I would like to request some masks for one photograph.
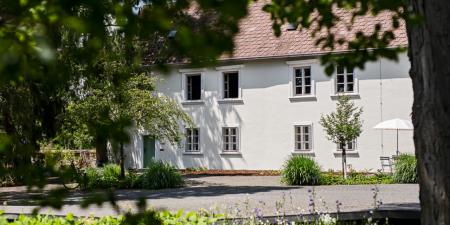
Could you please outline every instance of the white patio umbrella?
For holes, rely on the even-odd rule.
[[[389,130],[396,130],[397,138],[397,147],[396,154],[399,155],[398,140],[398,131],[401,130],[413,130],[413,126],[411,122],[409,120],[405,120],[397,118],[395,119],[387,120],[380,123],[373,127],[374,129]]]

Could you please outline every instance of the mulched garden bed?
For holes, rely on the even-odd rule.
[[[280,175],[281,172],[277,170],[205,170],[195,171],[183,169],[179,171],[184,175],[206,176],[276,176]]]

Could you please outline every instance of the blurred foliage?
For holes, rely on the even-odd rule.
[[[381,57],[393,60],[398,60],[398,53],[402,52],[406,50],[405,46],[392,46],[391,44],[396,38],[394,31],[405,26],[405,22],[409,25],[414,25],[419,23],[423,20],[422,16],[412,12],[412,8],[408,7],[409,1],[405,0],[392,1],[390,0],[335,0],[321,1],[299,0],[273,0],[264,6],[264,11],[270,13],[273,23],[274,33],[278,36],[282,34],[281,26],[286,23],[298,25],[300,29],[307,29],[312,33],[312,37],[316,40],[316,45],[320,47],[326,52],[321,58],[321,63],[325,66],[325,70],[328,75],[333,74],[337,65],[345,66],[349,68],[358,68],[363,69],[367,61],[374,61]],[[346,32],[351,33],[353,24],[358,17],[365,16],[376,16],[383,13],[388,13],[386,18],[390,20],[389,28],[383,27],[383,23],[385,19],[378,21],[373,28],[369,28],[369,32],[352,31],[356,33],[354,37],[349,37],[348,35],[340,36],[336,34],[337,23],[345,23]],[[349,14],[350,21],[345,22],[346,18],[340,18],[339,11],[344,11]],[[333,51],[344,48],[339,54]]]
[[[395,158],[394,167],[394,171],[393,178],[395,182],[400,183],[417,183],[418,181],[417,161],[414,155],[404,154],[400,154],[396,160]]]
[[[80,169],[86,167],[95,165],[95,152],[92,150],[78,150],[56,149],[45,149],[40,152],[44,155],[44,163],[52,165],[59,169],[62,166],[67,166],[73,163],[76,167]]]
[[[54,165],[42,163],[43,159],[37,154],[41,142],[52,141],[62,146],[78,148],[94,144],[98,148],[105,148],[106,138],[116,140],[122,150],[128,139],[127,129],[134,121],[144,128],[161,128],[153,135],[167,138],[170,142],[179,140],[179,135],[174,130],[174,119],[185,119],[171,100],[154,96],[154,84],[147,71],[139,71],[141,64],[154,65],[148,69],[167,70],[167,63],[186,62],[195,67],[213,65],[221,54],[231,52],[233,48],[233,37],[238,31],[238,21],[247,15],[248,0],[227,1],[215,0],[181,0],[173,1],[159,0],[145,1],[145,7],[136,7],[140,0],[58,0],[1,0],[0,5],[0,106],[1,128],[4,132],[0,134],[0,178],[7,174],[14,174],[16,179],[32,187],[44,188],[47,177],[58,173]],[[372,61],[381,56],[396,60],[401,48],[387,48],[394,37],[393,30],[401,26],[401,19],[413,24],[422,19],[409,11],[405,1],[373,0],[340,0],[320,1],[274,0],[263,8],[273,16],[275,34],[280,34],[280,26],[287,22],[300,24],[304,28],[310,28],[318,31],[325,29],[327,35],[318,37],[317,44],[330,51],[337,45],[348,45],[347,55],[328,54],[321,58],[329,75],[333,72],[336,64],[363,68],[366,61]],[[333,35],[332,28],[340,18],[335,17],[333,7],[352,9],[352,17],[368,14],[376,15],[383,11],[390,11],[393,28],[383,32],[378,25],[372,34],[359,33],[354,40],[341,40]],[[63,198],[68,194],[67,190],[57,189],[51,191],[49,196],[41,201],[42,206],[61,207]],[[83,206],[93,203],[100,204],[106,200],[116,207],[114,193],[107,191],[84,201]],[[146,98],[149,94],[153,96],[144,102],[140,97]],[[173,117],[160,117],[169,114]],[[167,106],[160,110],[161,105]]]
[[[96,1],[82,0],[43,1],[39,0],[2,0],[0,4],[0,115],[1,123],[0,146],[0,178],[9,173],[31,188],[44,188],[48,177],[60,174],[51,163],[44,163],[44,159],[39,155],[40,143],[52,142],[64,147],[82,148],[94,145],[98,148],[106,149],[106,139],[113,139],[122,146],[129,140],[126,131],[134,122],[143,128],[155,129],[154,136],[167,138],[169,142],[181,139],[174,129],[178,119],[187,120],[171,99],[156,96],[154,92],[154,79],[149,77],[148,70],[140,71],[142,64],[153,64],[148,69],[166,70],[169,62],[186,62],[194,66],[212,65],[221,54],[233,51],[233,37],[238,31],[238,21],[247,14],[248,0],[230,1],[209,0],[143,1],[144,7],[136,7],[140,0],[100,0]],[[61,207],[63,198],[69,193],[66,189],[50,190],[50,195],[41,201],[42,206]],[[108,201],[115,205],[114,195],[107,192],[86,200],[83,206]]]
[[[75,217],[71,214],[66,215],[65,217],[61,217],[42,215],[34,216],[36,217],[20,215],[17,220],[12,221],[8,221],[7,217],[0,214],[0,225],[26,225],[30,224],[39,225],[80,225],[84,224],[95,225],[129,225],[133,224],[140,225],[157,225],[162,224],[167,225],[171,224],[176,225],[180,224],[203,225],[216,224],[219,220],[224,219],[224,215],[220,214],[212,214],[205,211],[191,212],[187,212],[179,211],[174,213],[167,211],[156,212],[154,211],[146,210],[136,215],[126,214],[126,216],[121,216],[115,217],[109,216],[105,216],[97,218],[91,217]]]

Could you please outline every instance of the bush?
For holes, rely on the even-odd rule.
[[[141,182],[141,187],[148,189],[156,189],[173,188],[181,186],[185,184],[181,175],[176,168],[167,163],[160,161],[153,161],[145,171],[143,175],[139,178]]]
[[[113,186],[119,182],[120,178],[120,174],[121,170],[119,165],[112,164],[108,164],[103,167],[102,170],[101,178],[103,183],[107,185],[105,186]]]
[[[344,179],[341,174],[325,173],[321,176],[320,184],[323,185],[349,185],[372,184],[389,184],[393,183],[392,176],[384,174],[379,173],[374,175],[370,175],[359,173],[353,173],[348,176],[347,179]]]
[[[120,166],[113,164],[109,164],[102,168],[94,168],[90,167],[85,170],[86,177],[84,187],[87,189],[121,188],[136,188],[157,189],[172,188],[182,186],[184,183],[181,175],[177,170],[177,169],[169,164],[162,162],[152,162],[142,175],[130,171],[126,171],[124,179],[120,179]]]
[[[287,160],[282,171],[282,181],[289,185],[314,185],[319,184],[321,173],[320,168],[317,163],[313,160],[309,158],[302,156],[293,156]]]
[[[88,189],[117,188],[133,188],[136,184],[136,175],[133,173],[126,172],[125,179],[120,179],[120,166],[113,164],[109,164],[101,168],[94,168],[90,167],[85,170],[86,177],[85,182],[86,182],[85,187]]]
[[[395,162],[394,167],[395,168],[393,176],[393,180],[397,183],[418,183],[417,164],[416,159],[414,155],[402,154],[401,154]]]

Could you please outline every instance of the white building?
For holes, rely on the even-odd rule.
[[[251,8],[249,17],[241,23],[241,32],[236,38],[236,49],[233,56],[223,57],[218,66],[213,68],[187,68],[182,65],[173,66],[169,74],[161,76],[164,81],[158,86],[160,92],[177,100],[193,119],[197,127],[186,130],[187,140],[181,147],[160,143],[137,131],[133,132],[133,138],[126,155],[128,167],[143,168],[149,158],[171,162],[180,168],[205,167],[212,169],[280,169],[287,158],[294,154],[303,154],[313,157],[321,166],[323,170],[333,169],[338,171],[341,166],[341,155],[337,146],[326,139],[324,131],[319,122],[320,116],[335,111],[337,96],[341,94],[349,95],[357,105],[363,107],[363,131],[360,137],[352,143],[348,143],[348,165],[357,170],[369,170],[374,171],[381,168],[380,156],[391,156],[395,154],[396,145],[395,132],[375,130],[371,128],[383,120],[395,118],[410,119],[413,95],[411,81],[408,74],[410,65],[406,54],[402,54],[398,62],[381,59],[375,62],[367,63],[364,70],[355,69],[352,72],[340,67],[332,77],[327,76],[317,58],[322,54],[306,31],[284,31],[280,38],[273,37],[269,15],[260,11],[261,3],[255,3]],[[400,132],[399,146],[401,152],[414,153],[412,131]],[[396,33],[396,45],[406,45],[406,34],[401,30]],[[371,28],[375,20],[361,19],[365,21],[360,29]]]

